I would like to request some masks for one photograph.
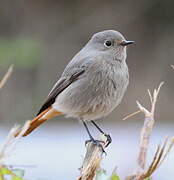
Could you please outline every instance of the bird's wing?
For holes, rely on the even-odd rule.
[[[85,69],[81,68],[78,69],[69,76],[64,77],[60,78],[60,79],[54,86],[50,92],[45,102],[39,111],[37,115],[38,115],[48,108],[49,107],[54,103],[57,96],[65,89],[71,84],[75,81],[78,80],[78,79],[80,76],[81,75],[85,72]]]

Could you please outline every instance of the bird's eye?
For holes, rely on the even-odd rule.
[[[106,40],[108,41],[104,41],[106,42],[104,43],[106,47],[110,47],[112,44],[113,43],[109,40]]]

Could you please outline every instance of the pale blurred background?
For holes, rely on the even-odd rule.
[[[71,1],[47,0],[30,0],[26,1],[20,0],[16,1],[4,0],[0,0],[0,76],[1,78],[10,65],[14,63],[14,72],[5,86],[0,92],[0,124],[2,128],[1,137],[3,139],[10,128],[16,123],[24,123],[25,120],[33,118],[42,104],[49,91],[60,76],[66,65],[71,59],[85,44],[89,39],[93,33],[108,29],[113,29],[122,32],[128,40],[134,40],[137,44],[128,48],[128,55],[127,62],[129,66],[130,74],[130,84],[126,94],[120,106],[112,114],[107,117],[107,121],[99,121],[100,126],[112,135],[114,141],[107,150],[107,155],[106,160],[102,163],[104,168],[111,172],[114,167],[118,165],[118,172],[123,177],[133,171],[136,159],[139,134],[143,121],[143,115],[138,115],[126,121],[121,121],[125,115],[137,110],[135,101],[138,100],[149,108],[149,101],[147,93],[148,87],[152,90],[158,86],[161,81],[166,81],[160,93],[155,116],[156,124],[153,134],[149,158],[152,158],[153,154],[158,143],[167,135],[174,136],[174,122],[173,113],[174,99],[174,70],[169,66],[173,63],[174,55],[174,2],[170,0],[161,1],[161,0],[124,1],[118,0],[111,1],[95,0],[84,1],[76,0]],[[39,180],[76,179],[84,152],[84,142],[88,137],[83,127],[75,120],[70,118],[58,117],[45,124],[22,142],[16,149],[16,153],[9,163],[21,165],[33,165],[38,167],[26,169],[26,179]],[[163,180],[167,177],[174,178],[173,166],[174,158],[174,152],[170,156],[155,174],[154,179]],[[97,134],[93,129],[93,134]]]

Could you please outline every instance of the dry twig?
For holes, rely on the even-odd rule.
[[[0,148],[0,166],[4,165],[4,164],[6,157],[7,157],[12,153],[10,153],[14,148],[17,143],[23,135],[26,132],[30,125],[30,121],[27,121],[24,125],[21,131],[17,137],[14,136],[19,129],[19,126],[14,126],[10,131],[5,141]]]
[[[161,82],[157,90],[156,88],[155,91],[154,89],[153,96],[149,90],[148,89],[149,98],[150,96],[151,106],[151,110],[149,111],[145,108],[137,101],[138,109],[139,107],[140,111],[144,113],[145,117],[144,123],[143,127],[141,131],[140,142],[140,149],[138,157],[138,164],[141,169],[144,169],[146,164],[147,154],[150,138],[154,125],[155,120],[154,119],[154,113],[157,99],[160,89],[163,84],[163,82]]]
[[[151,93],[149,89],[148,92],[150,98],[151,104],[151,110],[149,111],[145,108],[137,101],[137,104],[140,111],[144,113],[145,117],[144,124],[142,130],[141,129],[140,145],[138,157],[138,168],[139,166],[137,173],[131,176],[126,177],[126,180],[143,180],[146,178],[151,177],[151,176],[154,172],[162,163],[169,153],[174,144],[174,138],[171,138],[173,139],[169,141],[167,137],[162,145],[159,145],[157,149],[153,159],[150,165],[146,171],[145,169],[147,157],[147,153],[149,145],[150,138],[154,125],[155,120],[154,119],[154,113],[157,99],[160,89],[163,84],[163,82],[162,81],[157,89],[154,90],[153,95]]]
[[[96,173],[97,170],[99,169],[101,160],[102,160],[103,151],[102,148],[96,145],[91,142],[89,142],[86,148],[87,148],[85,157],[83,161],[82,166],[80,169],[80,178],[79,176],[78,180],[91,180],[95,177]],[[107,137],[105,135],[101,135],[99,139],[100,141],[104,141],[100,144],[103,146],[103,150],[108,144]]]
[[[151,176],[158,167],[159,169],[159,167],[165,159],[171,150],[174,144],[174,139],[173,137],[170,141],[168,138],[166,138],[163,144],[164,145],[159,145],[157,149],[153,159],[148,169],[143,173],[141,173],[137,179],[138,180],[144,180],[146,178],[151,177]]]
[[[142,111],[139,110],[135,112],[125,116],[123,119],[123,120],[127,120],[127,119],[132,117],[140,113]]]
[[[0,82],[0,89],[3,87],[11,75],[13,71],[13,65],[11,65],[6,73],[3,78]]]

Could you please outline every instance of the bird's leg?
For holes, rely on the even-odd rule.
[[[112,141],[112,139],[110,135],[105,133],[94,121],[91,121],[94,126],[103,134],[106,136],[108,144],[107,143],[107,147]]]
[[[85,128],[89,136],[90,140],[94,140],[94,139],[91,134],[87,125],[84,121],[82,121]]]
[[[93,121],[91,121],[94,126],[103,134],[105,134],[103,130]]]
[[[85,141],[85,145],[86,144],[90,142],[91,142],[100,147],[101,147],[103,152],[105,153],[105,152],[102,145],[101,144],[103,141],[98,140],[94,139],[90,132],[86,123],[82,120],[84,126],[89,136],[90,140]]]

